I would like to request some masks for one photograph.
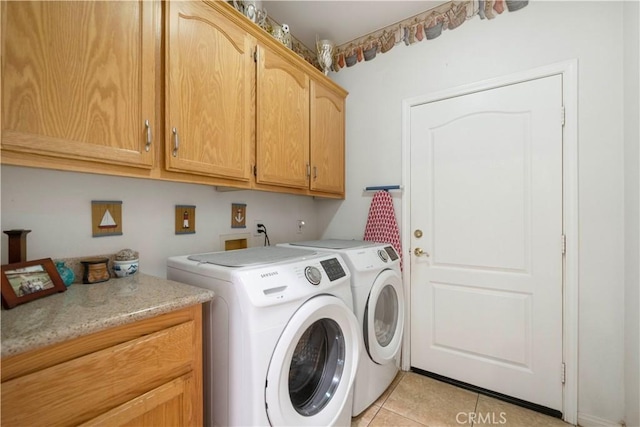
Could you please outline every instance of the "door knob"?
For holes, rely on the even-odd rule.
[[[430,256],[428,252],[423,251],[421,247],[420,249],[419,247],[414,249],[414,254],[419,257],[422,256],[428,257]]]

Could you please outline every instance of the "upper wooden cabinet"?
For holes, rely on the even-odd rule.
[[[310,139],[310,153],[311,175],[310,189],[314,191],[344,194],[345,186],[345,95],[333,88],[312,79],[311,84]]]
[[[252,127],[255,116],[255,108],[251,99],[255,76],[253,55],[256,44],[255,38],[223,16],[215,9],[201,2],[166,2],[166,24],[167,32],[165,58],[166,64],[166,98],[165,157],[168,170],[237,179],[248,181],[251,176],[250,152],[252,141]]]
[[[257,57],[257,125],[256,148],[256,183],[267,184],[298,188],[309,188],[309,108],[309,78],[306,73],[286,58],[275,53],[267,47],[259,46]]]
[[[18,1],[0,1],[2,29],[1,162],[7,164],[168,180],[338,198],[344,197],[344,140],[346,91],[249,20],[224,1],[159,1],[139,0],[117,1]]]
[[[308,190],[309,194],[344,197],[345,103],[346,92],[333,83],[322,77],[318,78],[316,69],[312,71],[300,66],[299,58],[291,58],[263,45],[259,45],[257,57],[257,121],[256,144],[256,183],[260,189],[262,185],[277,186]]]
[[[155,143],[152,132],[156,100],[154,39],[157,8],[155,4],[146,1],[108,2],[66,2],[2,1],[2,150],[22,152],[119,164],[142,168],[151,168],[154,160],[151,144]]]

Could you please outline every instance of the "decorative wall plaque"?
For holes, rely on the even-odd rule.
[[[231,211],[231,228],[246,228],[246,204],[238,203],[233,203]]]
[[[192,205],[175,205],[175,234],[196,234],[196,206]]]
[[[93,237],[98,237],[119,235],[123,235],[122,218],[122,201],[92,201],[92,231]]]

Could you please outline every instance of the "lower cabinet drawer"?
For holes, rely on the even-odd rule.
[[[193,320],[111,347],[2,383],[2,426],[19,425],[76,425],[95,418],[109,411],[194,370],[198,351],[194,346],[196,333]]]
[[[194,385],[194,375],[187,374],[148,392],[97,417],[81,425],[81,427],[102,427],[127,426],[167,426],[176,427],[194,425],[191,411],[185,411],[185,401],[193,398],[191,391]]]

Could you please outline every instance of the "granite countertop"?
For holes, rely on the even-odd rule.
[[[125,278],[113,278],[106,282],[91,284],[73,284],[64,292],[44,297],[15,307],[9,310],[1,309],[1,357],[7,357],[71,339],[112,327],[121,325],[152,317],[213,299],[214,295],[212,291],[139,273]]]

